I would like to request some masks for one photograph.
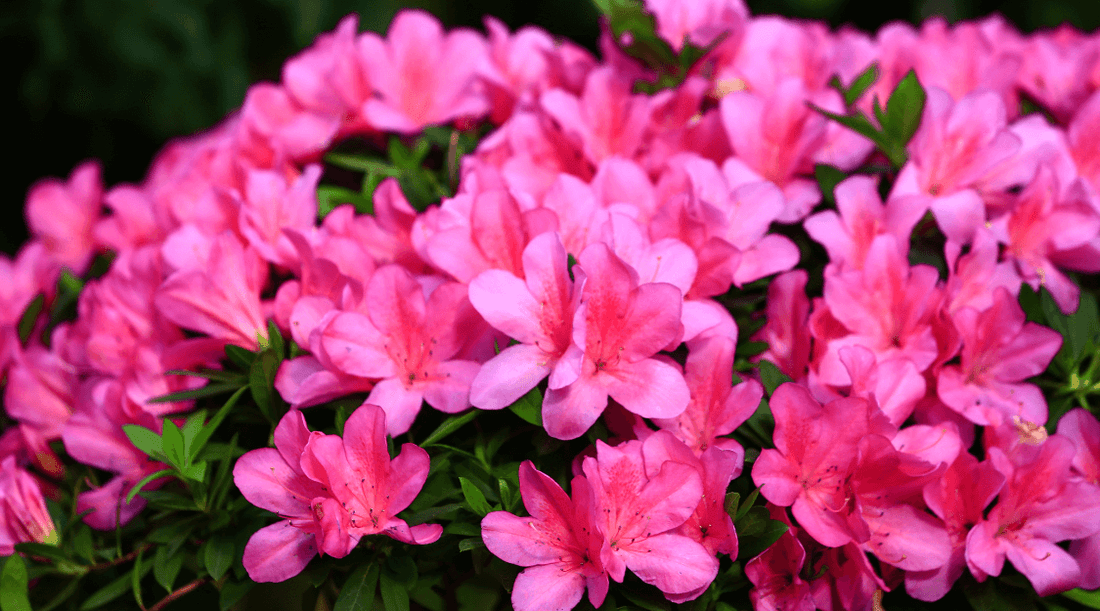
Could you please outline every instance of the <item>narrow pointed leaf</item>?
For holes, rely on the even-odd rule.
[[[442,440],[462,427],[477,417],[481,412],[478,410],[471,410],[471,411],[455,416],[449,418],[442,423],[419,445],[423,448],[438,444]]]
[[[161,461],[165,461],[166,457],[164,451],[162,438],[151,430],[142,426],[134,424],[126,424],[122,427],[124,432],[136,448],[140,450],[152,458]]]
[[[542,422],[541,413],[543,400],[543,396],[539,388],[533,388],[508,407],[511,411],[525,421],[538,427],[542,427]]]

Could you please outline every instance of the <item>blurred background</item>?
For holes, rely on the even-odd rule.
[[[14,147],[0,192],[3,216],[0,220],[0,250],[12,254],[26,238],[21,212],[27,189],[42,176],[66,177],[80,161],[94,157],[102,161],[106,184],[140,181],[155,152],[170,138],[203,130],[240,105],[250,82],[279,79],[282,63],[349,12],[359,12],[361,28],[383,32],[400,7],[415,6],[429,10],[448,24],[480,27],[482,15],[495,15],[514,29],[530,22],[593,49],[598,32],[596,11],[590,0],[432,0],[417,1],[368,0],[12,0],[0,7],[0,56],[8,58],[8,144]],[[834,27],[849,24],[870,32],[891,20],[919,21],[937,13],[952,21],[982,16],[998,10],[1024,32],[1068,22],[1085,31],[1100,27],[1100,2],[1093,0],[902,0],[874,3],[845,0],[747,0],[753,14],[779,13],[787,16],[826,20]]]

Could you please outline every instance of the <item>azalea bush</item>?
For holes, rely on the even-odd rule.
[[[210,131],[168,144],[140,184],[105,187],[95,161],[32,187],[25,208],[32,239],[3,267],[0,349],[6,415],[0,481],[0,609],[241,608],[274,595],[289,609],[627,610],[1100,609],[1100,315],[1096,274],[1100,267],[1100,36],[1064,28],[1024,36],[998,17],[956,24],[887,25],[874,35],[750,13],[739,0],[597,0],[604,17],[599,56],[532,26],[514,32],[487,16],[484,32],[445,29],[427,12],[400,12],[384,36],[360,32],[354,15],[284,65],[281,82],[254,84],[240,109]]]

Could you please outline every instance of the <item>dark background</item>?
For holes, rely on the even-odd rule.
[[[359,12],[361,28],[383,32],[401,6],[418,6],[430,10],[448,24],[480,27],[482,14],[493,14],[514,28],[531,22],[592,48],[598,33],[596,13],[590,0],[427,0],[414,3],[395,0],[14,0],[0,8],[0,55],[6,62],[8,154],[0,196],[0,250],[12,254],[26,238],[21,212],[28,187],[42,176],[66,177],[76,164],[91,157],[102,160],[106,184],[140,181],[155,152],[170,138],[207,129],[240,104],[250,82],[278,79],[284,60],[311,43],[317,33],[332,29],[345,13]],[[827,20],[834,28],[847,23],[871,32],[890,20],[917,21],[938,13],[951,21],[982,16],[998,10],[1025,32],[1067,21],[1086,31],[1100,27],[1100,3],[1095,0],[900,0],[867,4],[846,0],[747,0],[753,14],[778,13],[788,16]]]

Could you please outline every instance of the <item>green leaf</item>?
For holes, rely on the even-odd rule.
[[[1062,596],[1092,609],[1096,609],[1100,610],[1100,589],[1088,591],[1078,588],[1062,593]]]
[[[815,177],[817,181],[824,200],[826,204],[832,207],[836,207],[835,191],[835,187],[842,181],[847,178],[847,174],[841,170],[833,166],[825,164],[815,164]]]
[[[171,469],[165,469],[153,473],[145,477],[132,487],[126,497],[126,503],[130,503],[133,499],[144,487],[146,485],[156,479],[163,477],[174,475],[175,471]]]
[[[215,535],[206,542],[204,553],[204,564],[208,573],[215,581],[220,579],[232,564],[235,558],[235,546],[233,540],[223,535]]]
[[[141,592],[141,580],[144,573],[141,572],[142,567],[143,555],[145,550],[143,548],[139,550],[134,562],[134,566],[130,573],[131,577],[131,588],[136,602],[139,608],[144,609],[144,604]]]
[[[458,548],[460,552],[462,552],[485,547],[484,542],[481,538],[466,538],[459,541]]]
[[[536,387],[530,390],[511,405],[508,407],[511,411],[525,421],[536,426],[542,427],[541,411],[543,402],[543,397],[541,391]]]
[[[739,542],[738,559],[745,560],[755,557],[772,545],[790,528],[783,522],[771,519],[766,508],[762,507],[753,507],[738,526],[738,538]],[[743,524],[746,528],[744,532],[740,529]]]
[[[132,582],[131,570],[127,572],[108,584],[87,597],[79,607],[80,611],[89,611],[104,605],[130,590]],[[152,569],[152,563],[145,563],[140,570],[139,579]]]
[[[256,584],[250,579],[245,579],[241,581],[230,580],[225,582],[221,589],[219,596],[219,607],[221,611],[228,611],[250,591]]]
[[[147,499],[154,507],[161,509],[179,510],[188,511],[196,511],[198,508],[193,498],[173,491],[148,490],[141,493],[142,497]]]
[[[367,565],[361,565],[351,574],[341,590],[332,611],[370,611],[374,605],[378,588],[379,570],[377,564],[373,563]]]
[[[344,404],[339,404],[336,409],[334,419],[336,431],[338,435],[343,436],[345,423],[351,415],[358,407],[354,405]]]
[[[233,344],[227,344],[225,350],[227,358],[234,364],[241,369],[246,370],[250,369],[253,361],[256,356],[254,352]]]
[[[481,531],[480,527],[474,524],[463,522],[453,522],[444,527],[444,534],[457,535],[469,537],[481,537]]]
[[[845,115],[834,113],[810,103],[810,107],[821,114],[868,138],[882,149],[886,145],[886,141],[883,135],[862,112],[857,111],[853,114]]]
[[[196,434],[191,451],[197,456],[205,446],[207,442],[236,403],[247,387],[240,387],[215,414],[213,418]]]
[[[839,77],[835,76],[831,79],[829,84],[843,95],[845,101],[845,105],[849,107],[855,104],[863,95],[878,79],[880,75],[880,71],[877,63],[872,63],[861,73],[853,80],[850,86],[844,87],[840,82]]]
[[[28,576],[26,566],[23,559],[18,555],[13,554],[5,561],[0,578],[0,611],[31,611],[28,593]]]
[[[756,501],[760,494],[760,488],[758,487],[751,492],[743,504],[741,504],[734,518],[735,523],[743,518],[748,512],[748,511],[754,507]]]
[[[180,472],[186,479],[196,483],[202,483],[205,479],[206,469],[207,463],[204,461],[199,461],[189,465]]]
[[[779,370],[777,366],[771,362],[766,360],[761,360],[758,364],[758,368],[761,381],[765,388],[769,397],[771,396],[779,385],[786,382],[792,382],[791,378]]]
[[[385,611],[409,611],[409,598],[407,589],[400,583],[394,580],[387,571],[382,571],[380,577],[380,586],[381,594]]]
[[[885,121],[882,126],[887,138],[894,144],[904,149],[911,139],[919,126],[927,95],[920,83],[914,70],[910,70],[891,94],[886,105]]]
[[[388,574],[397,582],[408,588],[414,587],[419,577],[415,561],[409,556],[399,552],[390,556],[386,561],[384,568],[384,572]]]
[[[13,545],[16,551],[31,557],[38,557],[47,559],[58,562],[69,562],[68,555],[56,546],[44,543],[32,542],[23,542]]]
[[[250,386],[253,398],[261,412],[273,423],[278,421],[282,417],[281,401],[274,389],[274,380],[282,360],[280,356],[269,350],[265,350],[253,361],[250,372]]]
[[[442,440],[462,427],[477,417],[482,412],[475,409],[460,415],[450,417],[443,421],[420,445],[423,448],[438,444]]]
[[[486,500],[484,495],[480,489],[467,478],[459,477],[462,491],[468,505],[471,510],[479,515],[484,516],[493,510]]]
[[[23,312],[18,322],[17,327],[18,336],[22,345],[26,345],[36,325],[39,315],[42,311],[45,303],[45,295],[39,292],[35,297],[28,305]]]
[[[182,431],[170,420],[166,418],[163,422],[162,442],[165,456],[167,457],[169,463],[181,470],[186,467],[187,461],[184,452]]]
[[[155,580],[170,594],[173,590],[174,583],[182,567],[183,559],[183,555],[179,553],[172,553],[170,549],[164,545],[159,545],[156,548],[153,564],[153,572]]]
[[[122,426],[124,432],[134,446],[152,458],[162,462],[166,460],[161,436],[149,429],[139,425],[133,424],[126,424]]]
[[[94,562],[92,537],[90,528],[83,524],[80,524],[75,527],[76,531],[72,538],[72,546],[74,553],[83,559],[89,562]]]
[[[238,383],[234,382],[232,383],[226,383],[210,384],[204,387],[171,393],[145,400],[147,403],[156,404],[186,401],[214,396],[237,390],[242,386]]]
[[[726,494],[724,506],[725,511],[735,523],[737,518],[740,501],[740,494],[736,492],[730,492]]]
[[[183,440],[184,455],[189,463],[195,459],[196,455],[192,450],[194,440],[197,434],[201,429],[205,420],[206,410],[198,410],[191,414],[186,420],[181,429]]]
[[[515,495],[513,490],[509,483],[504,478],[498,478],[498,489],[501,501],[502,509],[509,511],[514,508],[519,499]]]
[[[268,343],[269,349],[282,360],[286,353],[286,342],[276,323],[272,320],[268,320],[267,331],[268,329]]]

